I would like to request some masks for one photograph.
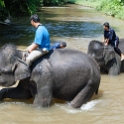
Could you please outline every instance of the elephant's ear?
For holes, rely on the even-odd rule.
[[[115,58],[115,54],[114,50],[110,49],[105,52],[104,53],[104,59],[106,65],[107,63]]]
[[[28,66],[26,65],[27,64],[20,59],[18,58],[15,60],[17,60],[12,69],[14,73],[15,79],[15,81],[24,79],[28,77],[30,77],[30,70]]]

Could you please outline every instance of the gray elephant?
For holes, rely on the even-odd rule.
[[[3,46],[0,51],[0,85],[5,86],[10,86],[14,84],[17,80],[21,80],[20,81],[19,85],[15,88],[7,88],[0,91],[0,99],[9,98],[23,99],[26,98],[34,97],[34,103],[32,103],[36,106],[46,107],[50,105],[52,98],[52,97],[69,101],[71,106],[77,108],[88,101],[92,96],[95,92],[97,94],[100,83],[100,71],[98,66],[94,59],[92,58],[88,55],[82,52],[76,50],[68,49],[58,49],[50,52],[50,53],[39,59],[34,62],[31,67],[31,75],[25,63],[21,60],[23,52],[23,51],[18,50],[15,46],[11,44],[6,44],[8,45]]]
[[[102,42],[95,40],[94,40],[90,42],[88,46],[88,54],[94,58],[98,64],[100,68],[101,73],[106,73],[110,75],[117,75],[121,73],[119,72],[124,72],[124,61],[121,62],[121,60],[120,55],[117,54],[112,46],[109,45],[105,46]],[[121,38],[119,45],[120,50],[123,52],[124,52],[124,43],[122,39]]]

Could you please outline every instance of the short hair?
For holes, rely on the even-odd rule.
[[[30,19],[32,22],[32,19],[35,23],[40,22],[40,19],[38,15],[36,14],[32,15],[31,15]]]
[[[60,43],[64,46],[62,47],[65,47],[67,46],[66,42],[62,42]]]
[[[106,22],[103,24],[104,26],[109,28],[110,26],[108,22]]]

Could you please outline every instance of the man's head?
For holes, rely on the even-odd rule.
[[[67,47],[65,46],[67,45],[66,42],[61,42],[60,45],[61,48]]]
[[[108,22],[105,22],[103,25],[104,30],[107,30],[108,31],[110,27]]]
[[[38,15],[36,14],[32,15],[31,14],[30,20],[32,25],[36,27],[38,26],[35,24],[39,23],[38,24],[40,23],[40,19]]]

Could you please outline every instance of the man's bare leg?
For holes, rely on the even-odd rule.
[[[123,61],[124,59],[124,54],[121,53],[121,61]]]

